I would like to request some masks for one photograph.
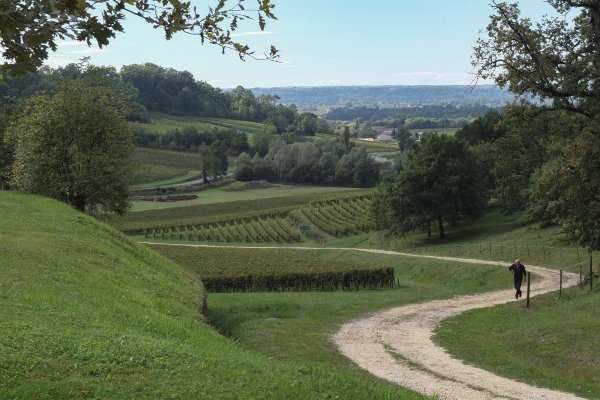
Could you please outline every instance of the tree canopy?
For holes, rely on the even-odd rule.
[[[484,37],[479,38],[474,50],[472,63],[479,78],[494,79],[497,84],[520,96],[525,107],[511,107],[507,111],[512,132],[500,143],[521,149],[528,145],[530,160],[520,159],[528,173],[508,174],[504,182],[505,187],[514,186],[510,181],[522,183],[532,178],[531,193],[535,214],[560,224],[572,240],[596,250],[600,249],[600,221],[597,217],[599,206],[596,199],[600,197],[600,188],[596,183],[599,168],[592,159],[600,152],[600,143],[597,139],[600,122],[600,0],[548,0],[549,4],[556,10],[557,16],[546,16],[537,23],[522,17],[518,5],[501,2],[492,4],[494,11]],[[538,126],[532,126],[532,121],[537,121]],[[534,135],[525,136],[526,130]],[[545,160],[538,160],[541,153]],[[522,113],[523,108],[531,111]],[[500,165],[497,170],[507,167]]]
[[[444,221],[452,222],[479,217],[482,213],[486,204],[487,196],[481,177],[481,172],[475,156],[465,142],[450,136],[433,133],[420,142],[414,145],[402,167],[390,181],[386,183],[376,197],[374,212],[380,226],[390,228],[394,231],[404,233],[435,221],[438,225],[440,238],[445,238]]]
[[[84,81],[71,81],[52,95],[37,94],[31,97],[16,114],[12,123],[7,127],[6,136],[14,145],[14,162],[12,166],[11,183],[16,189],[49,196],[70,204],[76,209],[97,214],[112,212],[122,214],[128,208],[128,177],[133,149],[131,129],[125,118],[126,104],[108,87],[96,86]]]
[[[179,32],[198,36],[201,43],[208,43],[237,52],[240,58],[251,57],[257,58],[256,53],[246,44],[234,40],[232,33],[237,30],[240,22],[251,19],[256,15],[259,28],[264,31],[267,19],[277,19],[273,13],[274,4],[269,0],[258,0],[254,9],[245,8],[245,0],[220,0],[203,14],[190,2],[182,2],[178,0],[31,0],[19,0],[17,1],[0,1],[0,45],[5,61],[0,70],[11,75],[19,75],[38,69],[48,57],[49,50],[56,51],[58,40],[69,39],[84,42],[90,45],[94,42],[100,47],[108,45],[117,32],[124,32],[122,21],[128,16],[140,18],[155,28],[163,30],[167,40]],[[278,50],[272,45],[263,58],[272,59],[278,57]]]

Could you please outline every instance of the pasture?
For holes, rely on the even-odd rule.
[[[427,398],[402,388],[391,386],[367,375],[336,370],[325,365],[279,361],[243,347],[218,333],[199,313],[204,290],[193,272],[144,247],[134,243],[112,228],[57,201],[11,192],[0,192],[0,251],[2,258],[0,293],[0,351],[0,398],[74,399],[173,398],[266,398],[279,399],[302,398],[358,398],[418,400]]]

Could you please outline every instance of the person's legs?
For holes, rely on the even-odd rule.
[[[523,278],[519,278],[515,277],[514,282],[514,284],[516,291],[515,297],[518,298],[521,296],[522,292],[520,288],[521,287],[522,279]]]

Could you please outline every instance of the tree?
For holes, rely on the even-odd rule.
[[[492,142],[501,137],[505,136],[508,131],[507,127],[505,125],[501,125],[502,117],[496,110],[490,110],[482,117],[476,119],[470,124],[456,132],[456,137],[467,141],[469,144],[474,145],[484,142]]]
[[[554,159],[544,167],[535,185],[534,199],[544,205],[542,209],[552,221],[560,224],[569,237],[581,245],[595,250],[600,249],[600,230],[598,226],[600,219],[600,201],[598,195],[600,191],[600,138],[600,131],[597,127],[587,129],[573,142],[566,147],[562,155]]]
[[[494,79],[497,84],[520,96],[523,104],[533,97],[541,101],[533,107],[540,114],[544,113],[565,112],[578,116],[576,124],[566,138],[574,139],[573,143],[563,148],[562,153],[558,158],[552,158],[536,177],[538,181],[532,188],[536,214],[560,223],[570,238],[595,250],[600,249],[600,218],[591,218],[600,207],[594,199],[600,198],[600,186],[576,178],[597,176],[597,165],[589,161],[589,154],[598,154],[600,143],[593,136],[599,134],[597,128],[600,124],[600,0],[548,0],[560,17],[546,17],[536,24],[522,17],[517,4],[493,3],[494,12],[487,28],[487,37],[479,38],[474,49],[472,62],[478,77],[485,79]],[[567,169],[559,167],[560,161],[566,163]],[[583,149],[581,142],[591,147]]]
[[[434,133],[430,135],[419,144],[415,144],[404,165],[392,183],[384,184],[384,195],[391,209],[392,230],[403,233],[437,220],[440,238],[445,238],[444,221],[457,222],[464,219],[478,218],[486,205],[487,195],[483,188],[475,156],[465,143],[453,137]],[[379,203],[378,209],[383,209]]]
[[[109,88],[96,86],[84,81],[73,81],[60,88],[54,95],[36,95],[31,97],[16,114],[14,121],[7,127],[7,135],[15,147],[11,183],[16,189],[49,196],[70,204],[78,210],[98,214],[112,212],[123,214],[128,207],[128,176],[130,171],[133,142],[131,129],[125,118],[127,111],[126,104]]]
[[[182,2],[178,0],[81,0],[77,1],[65,0],[19,0],[17,1],[0,1],[0,46],[2,50],[2,56],[6,61],[0,70],[14,76],[38,69],[48,57],[48,50],[56,51],[58,39],[69,39],[85,42],[90,46],[94,41],[101,47],[109,44],[109,40],[115,37],[117,32],[123,32],[122,22],[128,14],[142,19],[155,28],[162,29],[167,40],[172,38],[174,34],[180,32],[199,36],[201,43],[207,42],[222,48],[236,51],[240,58],[250,57],[257,58],[256,54],[247,45],[234,40],[232,33],[237,30],[239,22],[250,19],[253,14],[257,15],[259,29],[264,30],[266,23],[266,18],[275,19],[273,12],[274,5],[268,0],[260,0],[256,9],[247,9],[244,5],[244,0],[221,0],[204,15],[199,14],[191,2]],[[263,58],[272,59],[277,57],[278,50],[273,45]]]
[[[208,183],[210,179],[215,179],[224,175],[227,173],[228,163],[226,152],[226,147],[219,143],[215,143],[212,145],[201,145],[197,152],[201,155],[202,164],[201,169],[204,183]]]
[[[414,140],[409,130],[404,127],[400,127],[402,128],[397,128],[393,130],[392,136],[398,143],[401,152],[403,153],[409,150],[413,144]]]
[[[547,110],[564,109],[584,115],[589,118],[597,118],[600,99],[600,0],[550,0],[548,1],[564,18],[546,17],[539,23],[535,25],[527,18],[521,18],[518,5],[492,2],[492,6],[496,14],[492,16],[487,28],[487,38],[481,36],[477,41],[472,58],[472,62],[477,76],[484,79],[494,79],[499,86],[506,87],[515,94],[525,96],[537,96],[539,100],[552,102],[543,106]],[[565,16],[573,15],[572,11],[580,12],[569,22]]]

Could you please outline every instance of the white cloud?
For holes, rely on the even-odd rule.
[[[83,55],[92,55],[97,54],[106,53],[109,51],[105,49],[95,48],[87,48],[82,50],[70,51],[66,52],[66,54]]]
[[[467,84],[471,82],[473,78],[469,73],[446,73],[431,71],[412,71],[410,72],[400,72],[393,74],[394,84],[406,84],[417,85],[421,84],[425,85],[429,84],[433,85],[448,84],[450,85],[455,84]]]
[[[85,42],[81,42],[73,40],[59,40],[55,42],[59,48],[64,47],[87,46],[86,45],[88,44]]]
[[[275,32],[267,31],[253,31],[249,32],[245,32],[233,33],[231,35],[232,38],[237,37],[256,36],[271,35]]]

